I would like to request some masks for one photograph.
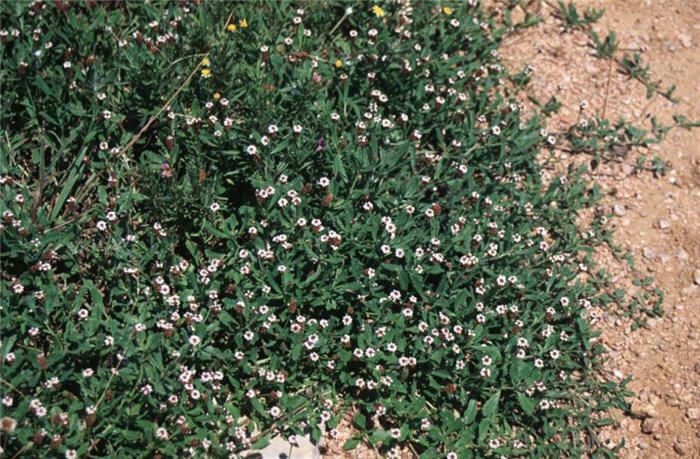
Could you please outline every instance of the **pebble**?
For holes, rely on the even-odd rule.
[[[655,257],[655,253],[650,249],[648,247],[644,247],[642,250],[642,254],[644,258],[651,260]],[[697,280],[700,279],[700,270],[696,270],[697,274],[698,272],[698,277],[695,277],[697,283],[700,285],[700,281]]]
[[[641,428],[642,432],[646,434],[652,434],[657,432],[661,430],[662,423],[659,419],[655,418],[646,418],[642,423]]]
[[[648,443],[641,441],[638,445],[639,448],[643,450],[643,449],[647,449],[649,447]]]
[[[263,459],[274,459],[292,457],[315,459],[321,459],[321,451],[319,445],[314,444],[309,435],[296,435],[296,441],[297,445],[291,445],[287,439],[279,435],[272,438],[269,444],[263,449],[255,451],[243,451],[243,457],[260,457]]]
[[[694,282],[696,285],[700,285],[700,269],[695,269],[694,273],[693,274],[693,278]]]
[[[662,219],[663,220],[659,220],[658,225],[661,230],[665,230],[669,228],[670,228],[671,224],[668,220]]]
[[[619,203],[615,203],[613,207],[614,213],[615,215],[620,216],[624,216],[626,212],[626,208],[625,205]]]
[[[676,254],[676,257],[681,260],[687,260],[689,257],[688,253],[683,249],[681,247]]]
[[[631,409],[632,413],[638,416],[646,418],[650,418],[657,417],[659,414],[657,410],[650,404],[635,400],[632,404]]]
[[[287,457],[291,450],[291,457],[298,457],[320,459],[320,451],[317,445],[313,444],[308,436],[297,436],[298,446],[291,447],[290,443],[284,438],[279,436],[272,439],[269,445],[260,452],[264,458],[276,458]]]
[[[679,33],[678,38],[681,44],[684,48],[690,48],[692,45],[692,39],[689,35],[685,34],[680,34]]]
[[[631,175],[634,170],[634,166],[630,165],[626,163],[622,163],[620,167],[623,174],[626,175]]]
[[[691,420],[696,420],[700,419],[700,408],[689,408],[686,412],[687,417]]]
[[[680,444],[679,443],[675,443],[673,447],[674,451],[678,454],[682,456],[686,454],[685,448]]]

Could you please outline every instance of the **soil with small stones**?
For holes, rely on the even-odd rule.
[[[672,129],[662,143],[645,150],[631,149],[621,162],[600,165],[589,177],[611,194],[601,203],[605,212],[614,214],[615,241],[635,255],[634,269],[601,248],[596,261],[614,276],[615,285],[633,291],[632,279],[651,275],[664,294],[664,317],[649,320],[644,328],[632,331],[633,321],[624,319],[611,311],[601,311],[595,326],[602,331],[601,340],[608,350],[610,359],[606,364],[607,377],[615,381],[632,375],[629,387],[636,395],[629,399],[634,416],[613,413],[616,423],[602,432],[601,439],[616,443],[626,441],[618,456],[625,458],[647,458],[669,456],[700,457],[700,253],[700,130]],[[631,2],[623,0],[597,1],[579,0],[574,2],[580,12],[587,7],[605,8],[605,16],[592,27],[600,37],[606,37],[610,29],[616,32],[620,45],[616,58],[637,51],[649,66],[653,80],[660,80],[663,90],[675,84],[678,103],[672,103],[658,94],[648,100],[645,85],[620,73],[617,66],[609,61],[597,58],[586,33],[579,30],[563,33],[550,2],[534,2],[530,5],[545,19],[541,24],[509,38],[501,50],[508,65],[515,70],[529,64],[535,69],[527,92],[544,101],[555,95],[563,107],[547,124],[551,131],[563,130],[583,117],[590,118],[599,113],[614,122],[622,117],[649,130],[651,117],[656,116],[663,125],[673,124],[673,114],[681,114],[692,120],[699,120],[697,76],[700,72],[700,3],[680,0],[651,0]],[[656,179],[649,173],[631,174],[638,155],[658,156],[670,163],[670,172]],[[560,151],[561,164],[577,160]],[[587,108],[581,113],[579,104],[587,101]]]
[[[601,204],[603,212],[615,215],[610,224],[615,228],[615,242],[635,255],[634,269],[601,248],[596,258],[600,266],[612,274],[616,285],[634,293],[633,279],[651,275],[664,294],[664,317],[649,319],[642,329],[632,330],[633,320],[621,317],[613,311],[600,311],[594,325],[603,332],[600,339],[608,350],[610,359],[605,364],[606,378],[617,381],[633,376],[628,388],[636,393],[630,400],[633,416],[613,411],[615,423],[601,433],[600,438],[612,445],[624,440],[625,445],[618,454],[620,458],[700,457],[700,251],[700,129],[689,130],[676,128],[670,131],[662,143],[643,149],[631,149],[617,162],[599,165],[589,176],[609,194]],[[700,72],[700,3],[683,0],[574,0],[580,13],[588,7],[605,8],[605,16],[591,27],[602,39],[613,29],[620,43],[616,58],[638,52],[649,66],[653,81],[660,80],[662,90],[675,85],[676,104],[657,94],[649,99],[644,85],[620,73],[616,64],[597,57],[586,32],[577,29],[563,33],[560,19],[556,19],[554,2],[533,0],[527,8],[543,17],[543,22],[506,39],[501,50],[505,62],[514,72],[529,64],[535,69],[526,93],[546,102],[554,94],[563,106],[548,122],[547,128],[553,132],[564,130],[584,117],[590,119],[597,114],[612,121],[624,118],[634,125],[650,129],[652,115],[665,125],[673,125],[673,114],[683,114],[691,121],[699,120],[697,76]],[[353,435],[350,421],[339,425],[339,439],[327,441],[324,457],[370,458],[380,456],[366,444],[352,451],[342,451],[343,442]],[[649,172],[633,174],[636,158],[658,156],[671,164],[666,176],[655,178]],[[557,154],[561,164],[582,161],[562,151]],[[512,12],[515,20],[524,17],[524,10]],[[587,107],[581,113],[580,104],[585,100]]]

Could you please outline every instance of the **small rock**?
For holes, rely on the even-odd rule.
[[[660,220],[659,219],[658,225],[661,230],[665,230],[669,228],[670,228],[671,225],[669,221],[664,219]]]
[[[626,212],[626,208],[623,204],[617,203],[613,206],[614,213],[615,215],[620,216],[624,216]]]
[[[676,254],[676,257],[681,260],[687,260],[689,257],[688,253],[683,249],[681,247]]]
[[[685,34],[680,34],[679,33],[678,38],[681,44],[684,48],[690,48],[692,45],[692,39],[689,35]]]
[[[652,250],[645,246],[642,250],[642,254],[644,258],[649,259],[649,260],[654,259],[655,255],[655,254]],[[700,275],[700,270],[697,270],[699,277]],[[696,279],[696,283],[700,284]],[[700,280],[700,277],[695,278]]]
[[[695,372],[699,374],[700,374],[700,360],[698,363],[697,361],[694,367]]]
[[[648,443],[641,441],[638,445],[639,448],[643,450],[648,448],[649,447]]]
[[[272,438],[269,445],[263,449],[255,452],[266,458],[288,458],[291,450],[291,457],[320,459],[321,455],[318,445],[314,445],[308,435],[306,436],[296,435],[297,445],[290,444],[288,440],[280,436]]]
[[[682,456],[686,454],[685,448],[680,444],[679,443],[675,443],[673,447],[674,450],[677,454]]]
[[[691,284],[681,290],[682,295],[686,296],[690,296],[696,294],[699,289],[700,288],[696,285]]]
[[[633,414],[645,418],[650,418],[657,417],[659,414],[655,408],[650,404],[635,400],[632,404],[631,409]]]
[[[629,218],[625,217],[620,220],[622,226],[628,226],[630,223],[631,222]]]
[[[696,285],[700,285],[700,269],[696,269],[693,274],[693,278],[694,282]]]
[[[632,174],[634,170],[634,166],[626,163],[622,163],[620,167],[622,172],[624,175],[628,175]]]
[[[687,417],[691,420],[696,420],[700,419],[700,408],[689,408],[686,412]]]
[[[646,418],[642,423],[641,428],[642,432],[646,434],[652,434],[660,431],[662,424],[660,420],[656,418]]]

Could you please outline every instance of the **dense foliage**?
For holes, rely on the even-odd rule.
[[[262,446],[274,432],[319,438],[323,422],[330,437],[350,405],[358,433],[346,448],[364,439],[389,456],[406,450],[425,457],[576,456],[602,448],[594,436],[601,412],[620,401],[620,386],[595,380],[600,354],[584,316],[599,293],[586,281],[587,253],[599,227],[583,231],[575,225],[576,212],[597,199],[576,174],[545,178],[535,156],[557,141],[509,95],[497,47],[504,31],[475,2],[398,4],[171,2],[2,2],[1,6],[2,121],[0,376],[1,446],[7,458],[22,454],[108,457],[211,454],[214,458]]]

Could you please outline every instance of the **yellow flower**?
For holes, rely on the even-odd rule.
[[[335,66],[336,68],[340,68],[342,65],[342,61],[339,59],[335,61]]]
[[[237,28],[235,24],[230,24],[227,26],[227,30],[231,32],[237,31],[236,30]]]
[[[249,27],[246,19],[243,19],[239,21],[239,25],[243,28]]]
[[[445,6],[443,9],[444,14],[449,15],[453,14],[452,13],[452,9],[449,6]]]
[[[209,61],[208,57],[206,57],[202,59],[201,64],[204,66],[210,66],[210,59]]]
[[[381,17],[385,15],[385,13],[383,9],[380,6],[376,5],[372,7],[373,14],[374,13],[377,17]]]
[[[215,100],[219,100],[221,97],[220,93],[216,92],[217,93],[214,93],[213,97]]]
[[[201,75],[203,78],[207,78],[211,77],[211,73],[210,69],[202,69],[201,71]]]

